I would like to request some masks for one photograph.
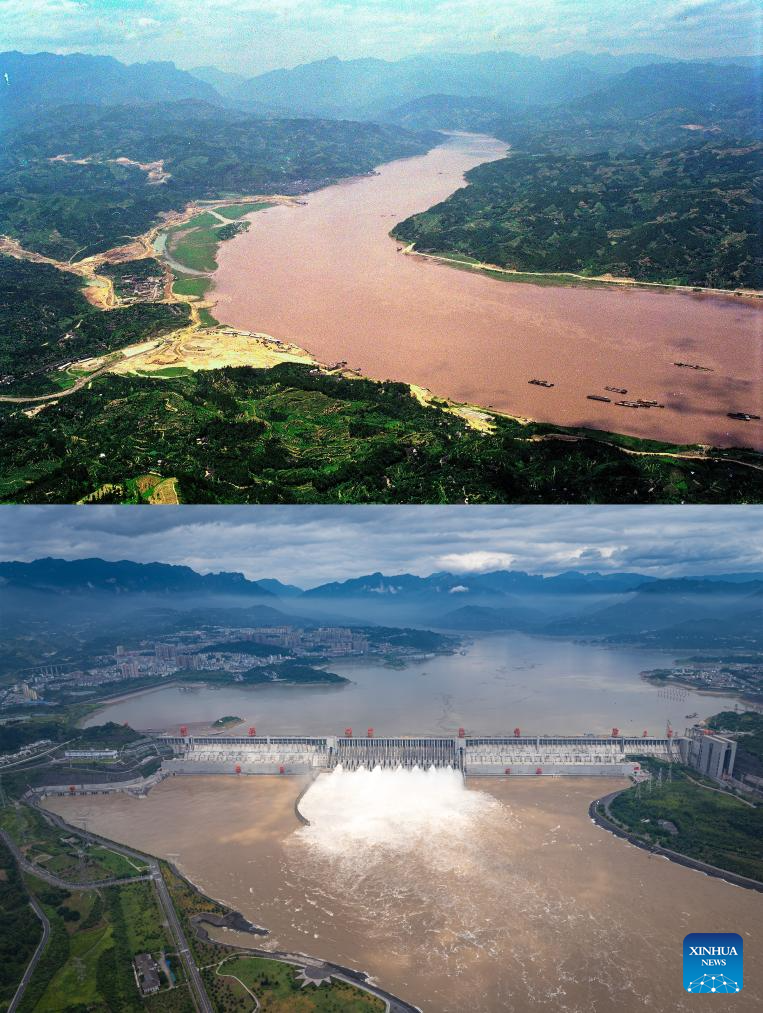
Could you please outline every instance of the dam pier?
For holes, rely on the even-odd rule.
[[[610,736],[560,736],[522,735],[517,728],[512,736],[467,736],[461,728],[456,736],[376,736],[370,727],[364,737],[354,735],[349,727],[342,736],[258,736],[190,735],[184,725],[179,736],[164,735],[157,738],[169,754],[161,766],[164,774],[302,774],[333,770],[341,766],[343,770],[451,768],[467,776],[635,776],[641,768],[637,758],[646,756],[691,765],[719,779],[733,770],[734,744],[719,736],[690,733],[675,737],[670,729],[665,736],[625,736],[614,727]]]
[[[181,726],[179,735],[159,734],[146,740],[161,762],[147,775],[117,771],[99,765],[96,752],[82,756],[95,762],[75,772],[70,768],[51,771],[51,779],[28,789],[31,796],[99,794],[124,791],[143,796],[155,785],[171,776],[214,775],[287,775],[316,777],[320,773],[340,770],[344,772],[382,770],[453,770],[466,777],[592,776],[641,780],[649,776],[640,762],[647,757],[688,766],[721,784],[733,777],[736,742],[701,727],[688,728],[684,735],[675,735],[670,728],[665,736],[623,735],[614,727],[610,736],[579,735],[571,736],[523,735],[517,727],[513,735],[472,736],[459,729],[457,736],[377,736],[370,727],[364,737],[354,735],[349,727],[342,736],[262,736],[252,727],[249,735],[190,734],[187,726]]]

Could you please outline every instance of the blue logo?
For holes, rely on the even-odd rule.
[[[737,993],[743,989],[743,941],[741,935],[734,933],[692,933],[685,937],[683,945],[683,984],[686,991],[692,993]]]

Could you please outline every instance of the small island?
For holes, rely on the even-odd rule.
[[[213,728],[225,729],[236,725],[242,723],[243,719],[239,716],[228,715],[218,718],[213,724]]]

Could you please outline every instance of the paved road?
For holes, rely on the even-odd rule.
[[[127,885],[131,883],[154,879],[152,874],[139,875],[132,877],[112,877],[107,879],[78,882],[63,879],[34,863],[28,861],[23,855],[12,838],[4,830],[0,830],[0,837],[12,853],[17,862],[24,871],[28,872],[50,884],[63,889],[72,890],[86,890],[112,886]]]
[[[72,826],[55,814],[45,811],[44,815],[56,825],[68,832],[74,831],[84,839],[128,856],[148,866],[150,874],[124,879],[112,879],[86,883],[69,883],[26,861],[15,843],[4,831],[0,830],[0,834],[22,868],[55,885],[68,889],[87,890],[116,885],[127,885],[134,882],[152,880],[155,884],[160,905],[174,938],[179,956],[184,966],[196,1007],[199,1013],[215,1013],[176,912],[157,860],[94,834]]]
[[[42,923],[43,929],[43,935],[26,969],[13,998],[10,1003],[7,1013],[15,1013],[19,1005],[33,974],[50,938],[50,923],[42,908],[34,897],[30,895],[30,903],[36,915]]]
[[[197,1008],[202,1013],[215,1013],[214,1008],[207,994],[206,989],[184,933],[165,882],[160,870],[158,863],[155,863],[155,881],[160,902],[166,918],[176,941],[180,958],[184,966],[192,991]]]
[[[85,839],[126,855],[148,866],[151,875],[99,884],[83,884],[80,889],[91,889],[99,885],[116,885],[141,879],[153,879],[156,885],[158,898],[169,927],[175,939],[178,954],[184,966],[196,1007],[199,1013],[215,1013],[215,1009],[210,1000],[173,903],[158,862],[154,857],[139,852],[90,832],[73,826],[57,815],[44,810],[39,810],[52,822],[68,832],[74,831]],[[418,1008],[368,981],[365,974],[343,966],[301,954],[279,951],[273,952],[256,948],[240,947],[268,959],[282,960],[294,966],[322,968],[333,977],[365,989],[383,1000],[389,1013],[420,1013]],[[8,843],[15,855],[19,853],[14,842]],[[72,884],[62,884],[71,888]]]

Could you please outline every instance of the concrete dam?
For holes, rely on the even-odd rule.
[[[344,736],[202,736],[185,734],[157,738],[173,754],[161,764],[164,774],[305,774],[340,768],[345,770],[374,769],[452,768],[470,776],[633,776],[640,768],[636,756],[650,756],[683,763],[688,760],[689,739],[683,737],[575,736],[473,736],[437,737],[421,736],[377,737],[370,728],[366,737],[354,737],[349,728]]]

